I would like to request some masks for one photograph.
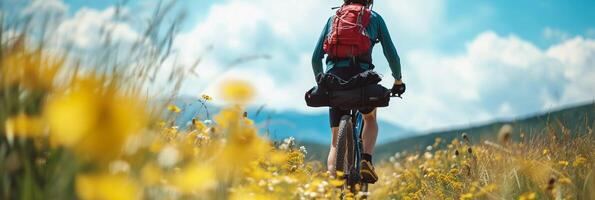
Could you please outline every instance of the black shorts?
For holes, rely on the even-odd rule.
[[[339,126],[342,116],[347,115],[351,115],[350,110],[345,110],[337,108],[331,107],[329,110],[330,124],[331,128]],[[356,109],[361,113],[364,114],[368,114],[372,112],[376,108],[372,107],[367,107],[365,108],[360,108]]]
[[[351,67],[336,67],[331,69],[328,73],[334,74],[342,79],[347,80],[356,75],[365,71],[367,71],[359,67],[353,66]],[[346,110],[338,108],[332,107],[329,110],[330,126],[333,127],[338,127],[340,123],[341,117],[345,115],[350,115],[350,110]],[[375,107],[365,107],[361,108],[356,109],[363,114],[368,114],[374,111]]]

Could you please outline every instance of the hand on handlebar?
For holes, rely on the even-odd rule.
[[[401,96],[406,90],[406,85],[402,81],[398,80],[393,84],[392,90],[391,88],[391,92],[393,96],[393,97],[397,97],[402,98]]]

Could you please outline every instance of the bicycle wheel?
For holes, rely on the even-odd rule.
[[[343,188],[350,188],[351,190],[356,189],[352,186],[355,185],[349,180],[350,174],[353,170],[354,164],[354,152],[353,129],[353,124],[350,115],[346,115],[341,118],[338,133],[338,139],[336,161],[336,171],[340,171],[344,174],[342,178],[346,180]]]

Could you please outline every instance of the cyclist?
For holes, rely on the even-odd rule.
[[[314,51],[312,59],[312,66],[315,77],[323,73],[322,60],[327,53],[326,66],[326,73],[334,74],[342,79],[347,80],[355,75],[365,71],[374,69],[371,57],[373,45],[379,42],[382,44],[384,54],[389,64],[393,76],[395,80],[391,91],[393,94],[402,95],[405,91],[405,85],[402,81],[400,60],[395,47],[391,40],[390,34],[384,21],[380,15],[370,9],[374,0],[344,0],[343,6],[362,6],[366,9],[367,15],[361,15],[367,18],[362,19],[366,22],[364,36],[370,39],[370,43],[363,42],[370,46],[365,53],[348,58],[332,57],[328,50],[329,38],[334,37],[341,39],[347,37],[336,37],[342,32],[335,32],[333,37],[333,31],[338,27],[332,26],[337,24],[339,20],[335,20],[338,15],[329,18],[324,28]],[[372,163],[372,156],[378,133],[378,127],[376,119],[376,107],[357,108],[363,114],[364,122],[363,133],[362,137],[363,143],[363,147],[361,175],[363,181],[370,183],[375,183],[378,179]],[[335,166],[338,128],[342,115],[349,115],[350,111],[331,107],[329,113],[330,122],[332,137],[327,163],[327,168],[330,172],[334,172]],[[335,46],[335,51],[340,50],[346,46]]]

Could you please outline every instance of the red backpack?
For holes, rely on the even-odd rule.
[[[348,5],[343,5],[336,13],[333,19],[332,29],[331,32],[325,41],[323,48],[330,58],[350,58],[359,56],[368,53],[371,47],[371,41],[369,36],[364,32],[370,21],[371,15],[371,11],[364,6],[359,4],[350,4]]]

